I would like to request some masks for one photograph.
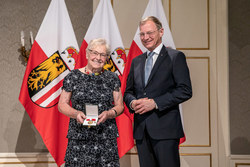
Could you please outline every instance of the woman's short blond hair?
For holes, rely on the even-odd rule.
[[[97,47],[98,46],[105,46],[106,50],[106,54],[109,55],[110,55],[110,51],[111,53],[110,48],[110,47],[106,40],[103,38],[98,38],[91,40],[89,43],[87,49],[86,47],[86,52],[88,52],[88,50],[92,50],[92,49]]]

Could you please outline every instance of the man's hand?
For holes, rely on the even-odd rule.
[[[143,114],[152,110],[156,107],[156,104],[153,99],[144,98],[142,99],[134,100],[131,105],[135,112],[135,113],[139,114]]]

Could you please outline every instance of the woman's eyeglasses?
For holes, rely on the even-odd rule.
[[[100,57],[106,58],[108,55],[105,53],[100,53],[94,50],[88,49],[90,52],[90,54],[96,57],[99,55],[100,55]]]

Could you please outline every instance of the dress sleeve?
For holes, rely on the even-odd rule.
[[[74,83],[73,80],[73,74],[71,71],[64,79],[62,89],[66,91],[67,92],[72,92]]]
[[[119,78],[117,74],[114,73],[114,81],[113,90],[115,91],[119,91],[121,86],[121,83]]]

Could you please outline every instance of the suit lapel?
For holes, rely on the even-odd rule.
[[[141,81],[143,86],[145,87],[145,65],[147,53],[146,51],[144,54],[143,52],[142,60],[139,62],[141,62],[140,66],[141,65],[140,69],[141,73]]]
[[[163,46],[153,67],[149,77],[148,81],[146,85],[146,87],[151,80],[154,75],[158,70],[158,69],[163,61],[167,58],[168,54],[167,54],[165,46],[163,44]],[[145,65],[145,60],[144,62],[144,67]]]

